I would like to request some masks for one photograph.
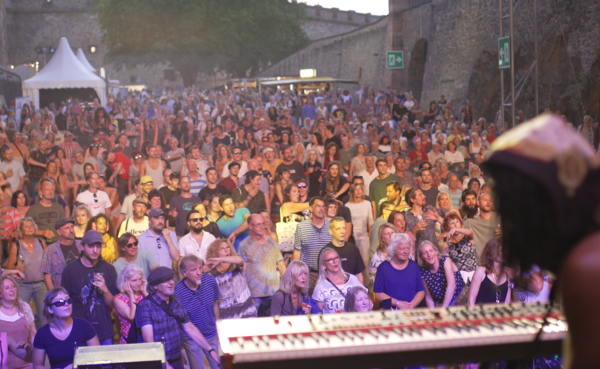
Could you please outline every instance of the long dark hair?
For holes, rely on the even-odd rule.
[[[16,208],[17,206],[17,200],[19,195],[22,194],[25,196],[25,201],[26,207],[29,203],[29,201],[27,196],[26,193],[21,190],[18,190],[14,192],[11,199],[11,204],[12,208]]]

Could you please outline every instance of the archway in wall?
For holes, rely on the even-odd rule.
[[[423,79],[427,54],[427,45],[428,43],[426,39],[419,39],[414,46],[411,53],[408,71],[408,90],[412,91],[412,95],[420,101],[423,87]]]

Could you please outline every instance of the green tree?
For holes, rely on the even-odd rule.
[[[198,73],[211,74],[218,70],[235,77],[246,77],[300,49],[310,41],[301,27],[305,14],[304,5],[289,0],[94,0],[98,19],[103,33],[103,42],[108,46],[106,61],[114,64],[119,68],[123,66],[152,65],[159,63],[168,63],[181,74],[185,85],[189,86],[195,82]]]

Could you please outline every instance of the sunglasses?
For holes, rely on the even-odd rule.
[[[140,155],[138,155],[133,158],[135,159],[140,159],[143,157]]]
[[[93,196],[95,204],[96,202],[97,204],[98,200],[97,194],[94,193]]]
[[[238,151],[232,153],[236,155],[241,154],[241,152],[236,152]]]
[[[135,246],[136,248],[138,245],[138,241],[136,241],[132,243],[128,243],[127,242],[126,247],[131,248]]]
[[[160,240],[160,238],[157,238],[157,245],[158,249],[161,249],[162,247]]]
[[[200,217],[198,218],[190,218],[189,221],[192,222],[203,222],[205,218]]]
[[[305,184],[298,184],[297,187],[300,188],[305,188],[308,186]]]
[[[68,299],[61,299],[51,303],[52,306],[61,307],[67,304],[70,305],[72,304],[72,299],[70,298]]]

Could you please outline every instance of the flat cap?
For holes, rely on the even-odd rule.
[[[167,267],[161,266],[152,271],[149,275],[147,280],[150,285],[155,285],[171,279],[174,278],[175,274],[173,270]]]
[[[75,221],[71,218],[61,218],[55,222],[55,229],[58,230],[63,226],[70,223],[71,224],[75,224]]]

